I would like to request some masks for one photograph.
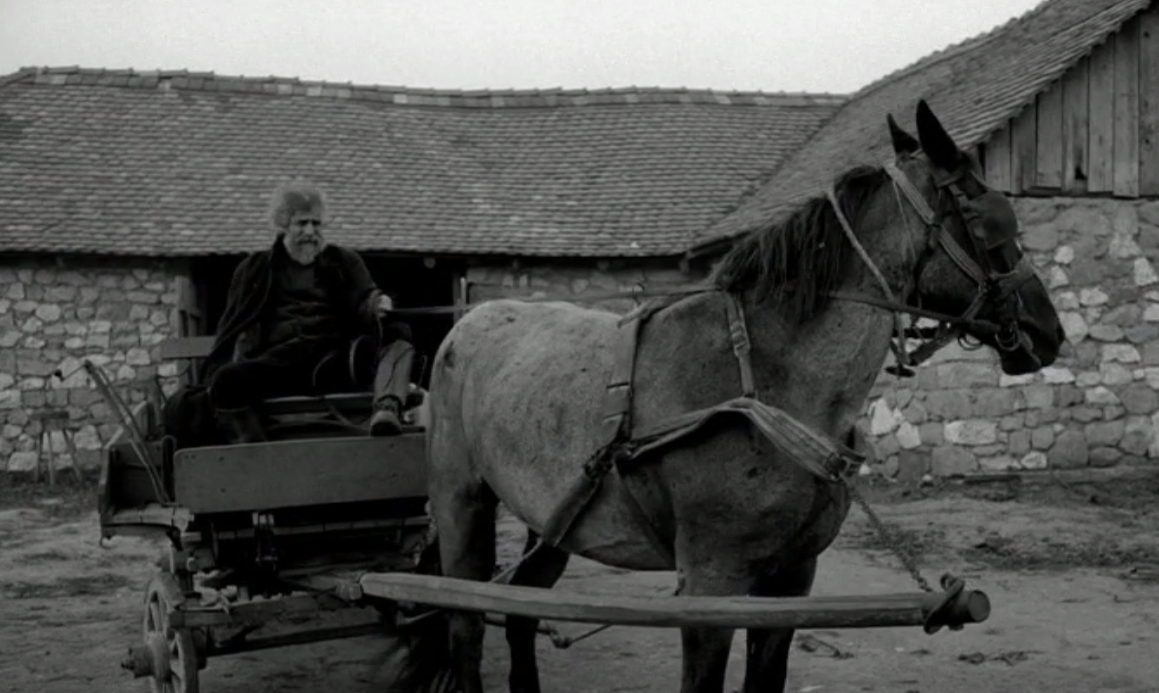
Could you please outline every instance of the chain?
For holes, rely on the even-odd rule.
[[[862,509],[869,519],[871,524],[886,545],[888,549],[894,553],[917,584],[924,592],[935,592],[921,574],[915,558],[902,546],[900,541],[893,535],[862,495],[856,484],[847,478],[842,477],[843,483],[850,493],[853,499]]]

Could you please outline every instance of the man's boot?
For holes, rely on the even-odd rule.
[[[410,377],[414,358],[414,348],[408,341],[396,340],[380,351],[374,385],[374,411],[369,425],[370,435],[376,437],[398,435],[401,431],[401,420],[402,408],[408,394]]]
[[[218,413],[229,425],[235,436],[238,443],[248,443],[265,442],[267,438],[260,421],[252,408],[245,407],[231,410],[217,409]]]

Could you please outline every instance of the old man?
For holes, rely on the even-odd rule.
[[[235,270],[213,348],[202,372],[210,406],[231,428],[239,442],[252,442],[266,439],[253,407],[264,399],[332,391],[344,387],[334,380],[334,373],[350,374],[345,368],[321,368],[323,363],[347,365],[352,344],[364,335],[376,348],[373,413],[369,426],[371,436],[399,434],[401,409],[407,395],[414,351],[409,328],[401,323],[384,323],[383,318],[393,308],[392,299],[376,286],[358,252],[325,241],[326,201],[322,190],[307,181],[297,180],[275,190],[269,213],[277,235],[271,247],[248,255]]]

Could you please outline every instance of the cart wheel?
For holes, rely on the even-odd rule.
[[[183,601],[184,597],[176,579],[166,571],[156,575],[150,582],[146,591],[143,630],[145,645],[151,659],[150,684],[153,693],[197,693],[199,689],[198,678],[198,655],[192,632],[187,628],[174,628],[169,625],[167,616],[169,609]]]

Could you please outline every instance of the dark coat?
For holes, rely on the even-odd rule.
[[[269,249],[250,254],[237,267],[233,275],[224,311],[220,320],[213,349],[205,361],[202,373],[202,382],[208,384],[216,370],[238,357],[244,358],[259,342],[262,315],[271,295],[273,271],[278,263],[290,261],[280,236]],[[342,334],[335,336],[336,340],[348,341],[363,335],[378,338],[379,320],[375,306],[382,292],[374,282],[358,252],[329,243],[315,259],[318,276],[331,299],[340,322],[346,327]]]
[[[208,388],[216,371],[259,344],[262,316],[271,294],[275,264],[290,259],[279,238],[271,248],[247,256],[235,269],[227,297],[227,303],[218,327],[214,346],[205,362],[199,383],[182,388],[166,401],[162,415],[166,434],[172,436],[178,448],[229,442],[210,405]],[[347,327],[335,340],[351,340],[366,334],[379,343],[382,339],[376,305],[381,292],[374,283],[361,257],[355,251],[329,244],[316,259],[318,275],[334,303],[340,322]]]

